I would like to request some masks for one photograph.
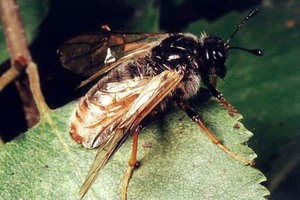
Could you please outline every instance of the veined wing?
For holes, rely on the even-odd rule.
[[[136,129],[138,125],[153,109],[156,106],[173,90],[174,90],[183,77],[183,74],[175,71],[168,70],[163,72],[157,76],[153,77],[143,89],[140,94],[132,103],[127,112],[123,115],[122,119],[109,138],[106,143],[101,146],[88,173],[87,177],[80,190],[80,193],[83,197],[87,192],[97,177],[100,171],[111,157],[114,153],[120,146],[131,132]]]
[[[147,77],[131,79],[127,79],[119,82],[109,82],[105,76],[101,81],[92,88],[90,90],[80,101],[76,110],[71,119],[70,133],[72,138],[76,141],[83,144],[87,148],[94,148],[106,142],[112,133],[122,120],[122,117],[127,113],[130,108],[132,103],[136,100],[145,87],[153,77]],[[103,84],[99,90],[99,84]]]
[[[151,48],[157,45],[170,34],[148,33],[121,33],[106,31],[108,32],[86,34],[75,37],[67,41],[58,49],[58,53],[60,56],[60,60],[65,68],[77,74],[80,74],[89,78],[79,86],[82,86],[114,68],[122,63],[147,54]]]

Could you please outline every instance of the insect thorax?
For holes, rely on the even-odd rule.
[[[226,73],[225,63],[226,59],[226,55],[228,47],[225,41],[220,38],[206,35],[204,32],[199,39],[194,36],[190,34],[178,34],[172,35],[164,40],[157,46],[152,49],[152,60],[155,61],[156,65],[154,69],[160,73],[161,70],[167,70],[176,68],[180,67],[184,72],[187,77],[190,73],[194,73],[203,78],[204,75],[207,78],[210,74],[223,78]]]
[[[200,45],[197,40],[197,38],[192,35],[186,35],[178,34],[176,35],[172,35],[164,40],[157,46],[152,49],[152,55],[151,57],[156,64],[156,68],[166,70],[171,69],[175,69],[176,67],[180,67],[184,68],[186,74],[193,69],[197,69],[197,63],[195,63],[195,57],[197,56]]]

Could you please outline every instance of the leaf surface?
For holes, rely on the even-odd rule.
[[[218,199],[263,199],[264,195],[268,194],[267,190],[259,184],[266,179],[259,171],[235,160],[223,152],[208,139],[195,123],[185,116],[181,122],[182,112],[174,108],[166,117],[161,119],[144,129],[140,135],[138,157],[141,163],[141,167],[135,170],[129,185],[128,194],[128,199],[142,199],[146,197],[153,199],[197,199],[201,198]],[[0,151],[0,196],[6,199],[14,199],[18,198],[29,199],[73,199],[79,198],[78,193],[80,187],[97,150],[88,150],[73,142],[70,138],[68,132],[69,118],[75,106],[75,102],[67,106],[54,111],[51,116],[54,126],[42,121],[35,127],[12,142],[6,144]],[[241,116],[231,117],[224,108],[213,101],[210,101],[198,109],[206,125],[232,150],[238,154],[250,158],[255,158],[254,152],[242,143],[246,142],[252,133],[245,129],[239,121]],[[107,199],[119,199],[121,194],[121,185],[131,150],[131,136],[105,167],[86,198]],[[239,128],[233,128],[238,124]]]

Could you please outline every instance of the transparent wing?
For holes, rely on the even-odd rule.
[[[73,38],[65,42],[58,50],[61,62],[65,68],[77,74],[89,77],[86,82],[80,85],[83,85],[109,71],[123,62],[148,54],[151,48],[159,44],[162,39],[166,38],[170,34],[148,33],[117,33],[108,31],[108,32],[84,34]]]
[[[156,106],[174,89],[183,78],[183,74],[173,71],[167,70],[157,76],[153,77],[143,89],[143,90],[135,100],[131,104],[127,112],[123,115],[122,119],[118,125],[113,131],[106,143],[102,145],[97,154],[85,180],[80,190],[80,193],[83,197],[87,192],[97,177],[100,171],[118,148],[123,142],[127,138],[128,134],[134,130],[137,126],[153,109]]]
[[[93,163],[91,166],[85,181],[81,187],[80,190],[79,194],[83,197],[88,191],[98,176],[99,173],[101,169],[102,169],[109,159],[117,149],[117,147],[121,145],[122,139],[126,135],[124,131],[125,130],[120,129],[114,132],[114,134],[107,143],[100,148],[99,149],[96,155]]]
[[[101,83],[96,84],[81,100],[71,119],[70,133],[72,138],[76,141],[83,144],[86,148],[94,148],[107,141],[115,128],[120,124],[123,119],[122,118],[129,110],[132,104],[142,92],[152,78],[153,77],[147,77],[131,79],[127,79],[119,82],[110,82],[106,76],[101,81]],[[100,90],[98,84],[103,84]]]

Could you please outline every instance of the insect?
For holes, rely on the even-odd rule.
[[[197,113],[187,104],[187,100],[196,95],[202,83],[206,86],[212,95],[232,113],[239,113],[236,109],[228,103],[224,97],[216,88],[216,78],[225,78],[226,72],[225,61],[230,50],[239,49],[258,56],[264,55],[260,49],[248,49],[240,47],[230,47],[229,43],[246,21],[258,14],[258,9],[254,9],[241,22],[227,41],[204,33],[198,38],[191,34],[129,33],[113,32],[106,26],[102,33],[81,35],[65,42],[58,50],[64,67],[76,73],[85,75],[89,78],[80,85],[82,86],[97,78],[102,77],[87,93],[80,101],[71,119],[70,132],[72,139],[88,148],[99,148],[94,161],[80,190],[82,197],[86,194],[101,170],[130,134],[133,134],[133,143],[132,152],[129,162],[129,170],[125,177],[123,192],[123,198],[126,198],[126,189],[134,166],[138,164],[136,157],[137,151],[138,134],[146,124],[147,119],[154,117],[174,102],[195,122],[200,126],[211,140],[225,152],[236,159],[244,163],[253,164],[253,161],[239,156],[232,152],[223,145],[219,141],[205,126],[201,121]]]

